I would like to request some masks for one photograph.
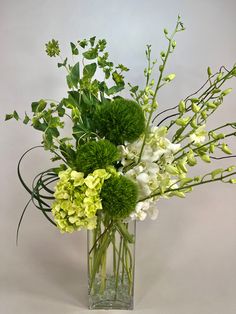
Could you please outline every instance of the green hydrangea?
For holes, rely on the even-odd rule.
[[[96,228],[97,217],[96,214],[98,210],[102,209],[102,205],[100,197],[100,193],[104,182],[112,175],[104,169],[98,169],[88,175],[89,176],[84,177],[84,173],[75,171],[70,168],[59,173],[59,180],[56,185],[54,194],[55,200],[52,206],[52,212],[55,222],[62,233],[67,232],[71,233],[72,232],[84,228],[89,230]]]
[[[82,172],[86,174],[90,173],[96,169],[101,169],[108,168],[106,167],[112,165],[120,159],[120,154],[116,146],[107,140],[101,140],[97,141],[91,141],[79,147],[77,151],[76,164],[77,170]]]
[[[138,187],[136,183],[130,179],[117,173],[117,175],[112,175],[103,185],[101,192],[101,196],[103,209],[104,213],[113,218],[120,219],[127,218],[135,209],[137,203],[138,197]]]
[[[145,119],[143,111],[141,107],[134,101],[125,99],[120,97],[111,102],[107,102],[99,107],[95,115],[95,122],[96,131],[101,137],[105,137],[113,143],[117,145],[123,144],[125,141],[132,142],[138,139],[140,135],[144,132],[145,124]]]

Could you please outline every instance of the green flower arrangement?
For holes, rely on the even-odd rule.
[[[228,82],[236,77],[236,64],[229,69],[223,66],[214,73],[208,66],[206,81],[197,91],[180,100],[171,108],[161,108],[158,102],[159,91],[171,83],[175,78],[175,73],[166,73],[166,64],[176,48],[175,36],[185,29],[179,16],[172,34],[164,28],[164,34],[168,47],[160,53],[159,66],[151,54],[151,45],[147,45],[146,52],[147,66],[144,71],[144,83],[142,87],[125,83],[125,73],[130,70],[122,64],[115,65],[110,59],[106,47],[106,40],[93,37],[70,43],[72,57],[78,61],[71,65],[68,58],[63,58],[58,41],[53,39],[46,44],[46,53],[53,58],[59,57],[58,67],[66,70],[67,95],[59,101],[41,99],[31,103],[31,114],[25,114],[23,121],[42,133],[42,147],[52,155],[52,162],[57,162],[55,166],[38,174],[33,180],[32,189],[27,186],[21,175],[21,163],[25,155],[36,147],[29,149],[21,158],[18,165],[18,173],[20,181],[31,196],[23,211],[17,230],[17,238],[24,213],[31,202],[41,211],[46,218],[62,232],[72,232],[84,229],[93,230],[93,243],[89,253],[90,296],[97,291],[101,294],[106,291],[106,257],[108,246],[113,245],[113,276],[116,301],[119,287],[124,290],[123,283],[127,282],[129,294],[132,294],[133,276],[133,262],[130,247],[134,242],[133,234],[129,230],[129,222],[137,220],[141,221],[147,218],[156,219],[158,215],[157,203],[160,198],[183,197],[197,186],[214,182],[236,183],[236,165],[229,165],[225,168],[216,167],[208,172],[197,175],[191,175],[191,168],[201,163],[213,163],[220,159],[235,158],[226,140],[236,136],[236,121],[228,122],[210,129],[207,128],[207,121],[223,103],[225,98],[233,89],[226,86]],[[71,123],[71,133],[67,138],[60,135],[69,116]],[[7,114],[5,120],[15,119],[20,120],[20,115],[15,111],[11,114]],[[128,98],[122,97],[122,91],[128,89],[130,94]],[[97,72],[103,73],[103,78],[98,79]],[[117,232],[121,238],[117,247]]]

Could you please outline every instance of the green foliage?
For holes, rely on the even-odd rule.
[[[15,111],[11,114],[6,114],[5,117],[5,121],[7,121],[13,118],[18,121],[19,120],[19,116],[17,112],[14,110]]]
[[[112,165],[119,160],[120,156],[119,152],[116,146],[107,140],[101,140],[97,141],[91,141],[79,147],[76,153],[76,169],[81,172],[85,173],[86,175],[92,172],[97,169],[104,169],[108,166]]]
[[[97,133],[102,137],[105,137],[115,144],[117,145],[122,144],[126,141],[132,142],[139,138],[139,136],[143,133],[145,126],[145,118],[142,110],[140,106],[134,101],[121,98],[116,98],[114,101],[105,103],[100,106],[95,114],[95,124]]]
[[[134,211],[138,198],[138,188],[136,184],[132,181],[126,177],[122,176],[113,176],[104,182],[101,192],[101,195],[103,210],[107,215],[115,219],[125,218],[129,216],[132,211]]]

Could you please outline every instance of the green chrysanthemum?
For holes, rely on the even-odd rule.
[[[97,111],[95,115],[95,122],[96,130],[100,136],[109,139],[113,143],[117,145],[123,144],[125,141],[132,142],[138,139],[143,132],[145,127],[145,119],[144,114],[140,106],[134,101],[121,98],[117,98],[112,102],[108,102],[100,106]]]
[[[136,184],[132,181],[126,177],[121,175],[119,176],[112,176],[107,180],[104,183],[102,187],[101,194],[102,204],[104,213],[113,218],[125,218],[129,216],[132,211],[134,211],[138,198],[138,188]]]
[[[82,172],[86,174],[90,173],[96,169],[104,169],[113,164],[120,159],[120,154],[116,146],[107,140],[101,140],[97,141],[91,141],[79,147],[77,154],[76,162],[77,170]]]
[[[55,222],[62,233],[67,232],[71,233],[72,232],[83,228],[92,229],[96,228],[97,218],[96,214],[98,210],[102,209],[102,205],[100,197],[100,192],[104,181],[108,179],[111,175],[104,169],[97,169],[86,177],[85,178],[83,173],[75,171],[69,168],[65,171],[61,171],[59,174],[59,180],[56,186],[54,195],[55,201],[52,205],[52,212]]]

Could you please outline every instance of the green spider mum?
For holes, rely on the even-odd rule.
[[[138,199],[138,188],[136,184],[132,181],[126,177],[119,175],[121,176],[111,176],[108,180],[104,181],[101,192],[101,196],[103,209],[104,213],[111,217],[116,219],[125,218],[129,216],[135,209],[136,204]]]
[[[135,101],[129,100],[122,98],[117,98],[112,102],[108,102],[100,106],[97,111],[95,115],[95,121],[96,131],[101,137],[105,137],[113,143],[117,145],[123,144],[125,141],[132,142],[138,139],[143,132],[145,127],[145,119],[144,114],[141,108]]]
[[[86,175],[92,172],[97,169],[104,169],[108,167],[108,166],[112,166],[115,162],[119,160],[120,154],[116,146],[107,140],[100,140],[98,141],[91,141],[79,147],[77,151],[76,164],[77,170],[84,173]]]

